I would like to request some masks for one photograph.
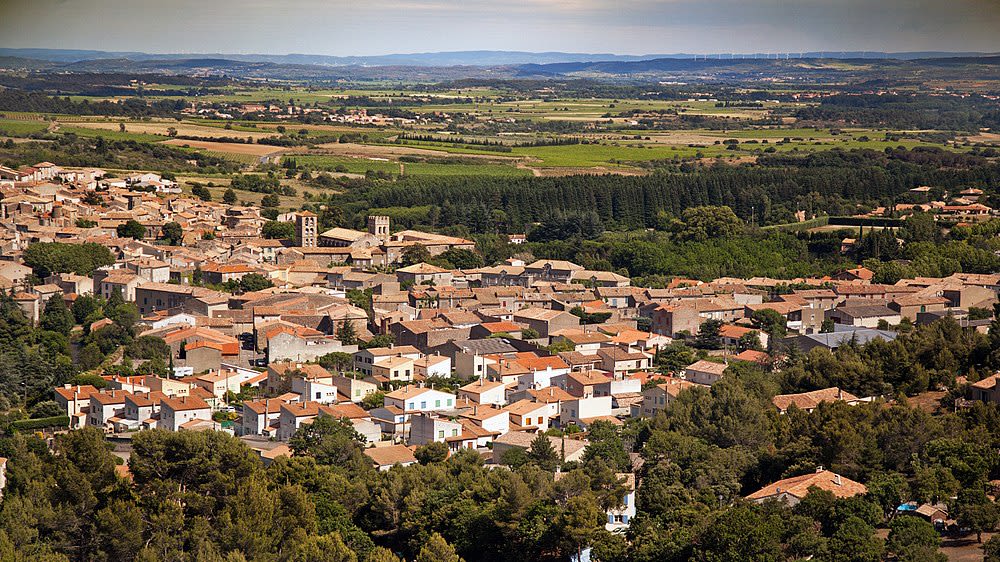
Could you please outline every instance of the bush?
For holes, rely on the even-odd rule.
[[[44,418],[39,418],[24,420],[19,420],[11,423],[11,429],[15,431],[27,431],[39,429],[63,427],[68,427],[71,419],[67,416],[63,415]]]

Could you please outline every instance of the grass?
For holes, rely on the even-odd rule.
[[[14,137],[26,136],[33,133],[46,131],[48,124],[43,121],[27,121],[4,119],[0,119],[0,135],[7,136],[16,136]]]
[[[523,177],[531,175],[531,171],[502,164],[454,163],[403,162],[404,174],[408,176],[477,176],[500,177]],[[339,166],[341,172],[360,174],[373,171],[399,175],[401,166],[398,162],[322,155],[300,155],[289,156],[295,159],[298,165],[313,169],[334,172]]]
[[[168,139],[167,136],[148,134],[143,133],[123,132],[116,130],[95,129],[86,127],[66,126],[60,126],[58,131],[64,133],[73,133],[82,137],[102,137],[108,140],[119,141],[157,142]]]

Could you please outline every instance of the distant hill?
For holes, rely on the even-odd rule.
[[[114,52],[108,51],[23,48],[0,48],[0,57],[14,57],[64,63],[100,60],[156,61],[213,59],[257,63],[333,66],[510,66],[514,65],[600,62],[633,62],[660,59],[693,60],[791,59],[800,58],[865,59],[895,59],[904,60],[965,57],[981,57],[988,53],[964,52],[939,52],[935,51],[891,53],[873,52],[825,52],[733,54],[729,53],[702,55],[684,53],[664,54],[624,55],[608,53],[590,53],[495,51],[488,50],[377,55],[367,56],[335,56],[308,54],[285,54],[175,53]]]

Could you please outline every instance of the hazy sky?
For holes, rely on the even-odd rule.
[[[354,55],[477,49],[632,53],[884,50],[889,51],[938,50],[1000,51],[1000,0],[398,0],[0,0],[0,46],[168,52],[291,53]]]

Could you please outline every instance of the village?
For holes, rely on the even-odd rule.
[[[442,443],[451,453],[467,449],[480,453],[488,464],[505,465],[547,438],[563,463],[582,460],[593,424],[620,426],[629,418],[654,418],[689,388],[708,388],[725,377],[730,366],[747,362],[773,371],[783,368],[780,350],[792,345],[805,352],[896,338],[899,324],[924,325],[949,315],[967,328],[985,332],[991,320],[970,312],[993,308],[1000,290],[1000,274],[955,274],[948,277],[903,279],[892,285],[873,283],[873,272],[861,266],[817,279],[721,278],[708,282],[677,278],[666,288],[635,287],[628,277],[608,271],[591,271],[569,261],[512,259],[474,269],[446,269],[422,262],[403,265],[415,252],[433,257],[453,250],[476,250],[472,240],[412,230],[394,231],[389,216],[369,216],[366,231],[337,227],[320,232],[317,216],[308,211],[279,214],[279,221],[294,224],[294,240],[262,238],[263,219],[257,208],[186,198],[174,182],[151,172],[113,178],[96,169],[72,170],[45,162],[19,170],[0,168],[0,210],[6,227],[0,233],[0,285],[35,325],[53,298],[69,307],[86,296],[124,299],[138,309],[137,335],[161,339],[169,349],[169,371],[142,373],[142,361],[125,359],[125,373],[106,361],[94,370],[102,384],[67,384],[51,390],[71,430],[93,426],[125,442],[133,432],[156,428],[171,431],[219,430],[239,437],[267,463],[292,453],[287,441],[321,415],[348,421],[366,445],[365,454],[379,471],[417,463],[417,448]],[[110,249],[115,261],[86,276],[62,271],[37,280],[21,256],[33,243],[93,243]],[[843,498],[865,493],[865,485],[821,468],[815,473],[777,481],[747,497],[753,501],[780,498],[794,505],[816,486]],[[833,387],[773,397],[774,412],[811,411],[824,402],[864,403],[887,397],[857,396]],[[620,474],[630,492],[607,516],[607,530],[624,530],[635,515],[635,475]],[[718,344],[697,350],[695,360],[674,370],[661,367],[659,354],[710,336]],[[929,209],[987,217],[993,213],[969,190],[959,206],[927,203]],[[954,523],[943,505],[903,504],[900,509],[920,514],[942,529]],[[974,383],[968,401],[1000,402],[996,374]],[[93,335],[114,324],[107,318],[76,328]],[[165,244],[166,224],[179,223],[183,234]],[[140,236],[120,236],[129,222],[142,226]],[[265,288],[240,286],[253,278]],[[524,235],[511,234],[511,244],[523,243]]]

